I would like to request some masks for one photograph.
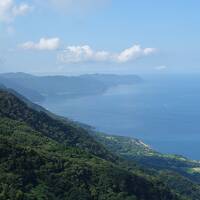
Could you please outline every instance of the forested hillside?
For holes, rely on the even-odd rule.
[[[180,155],[174,155],[162,154],[154,150],[149,146],[144,143],[140,140],[134,138],[122,136],[110,135],[102,133],[95,132],[94,130],[90,130],[91,135],[99,142],[112,152],[118,155],[127,160],[136,162],[142,166],[152,170],[149,172],[154,174],[154,176],[158,176],[168,187],[173,188],[177,192],[182,195],[184,195],[186,199],[200,199],[200,162],[195,160],[191,160]]]
[[[118,159],[118,156],[111,153],[102,145],[94,140],[86,131],[78,126],[74,126],[55,119],[43,112],[39,112],[29,107],[21,100],[9,92],[1,90],[0,93],[0,199],[4,200],[39,199],[60,199],[70,200],[79,199],[87,200],[92,199],[111,199],[115,200],[119,199],[136,200],[168,200],[183,199],[169,189],[159,180],[148,175],[136,165],[132,164],[128,167],[128,163]]]

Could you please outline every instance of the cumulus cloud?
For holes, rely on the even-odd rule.
[[[149,55],[155,52],[155,48],[143,48],[139,45],[133,45],[133,46],[127,49],[126,49],[120,53],[117,57],[118,62],[127,62],[133,60],[134,60],[140,57]]]
[[[21,46],[19,47],[25,50],[55,50],[59,48],[60,44],[60,39],[58,38],[42,38],[38,41],[40,42],[36,42],[30,41],[26,42],[18,46]]]
[[[0,20],[1,22],[5,22],[7,23],[12,22],[15,18],[15,17],[24,15],[29,12],[32,8],[31,6],[25,3],[17,4],[16,4],[14,0],[0,0]]]
[[[86,45],[82,46],[69,46],[65,48],[62,52],[58,54],[58,58],[61,62],[66,63],[71,63],[90,62],[109,62],[124,63],[129,62],[141,57],[147,56],[155,52],[157,50],[154,48],[143,48],[139,45],[133,45],[133,46],[122,51],[123,52],[116,53],[105,51],[97,51],[93,50],[90,46]]]

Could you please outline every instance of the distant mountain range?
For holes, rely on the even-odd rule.
[[[105,92],[109,88],[117,85],[124,84],[136,84],[142,82],[142,80],[139,76],[135,75],[114,75],[98,74],[75,76],[34,76],[29,74],[23,73],[8,73],[4,74],[0,74],[0,83],[7,87],[15,90],[27,98],[34,102],[40,102],[47,98],[69,97],[67,98],[99,94]]]

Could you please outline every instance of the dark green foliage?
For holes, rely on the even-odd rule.
[[[73,126],[69,123],[67,124],[55,119],[51,117],[47,114],[43,112],[39,112],[31,108],[27,107],[26,103],[21,100],[17,98],[12,94],[8,93],[5,91],[0,91],[0,117],[7,117],[14,120],[21,121],[27,123],[31,127],[38,131],[42,132],[44,135],[64,144],[72,146],[79,147],[91,153],[112,161],[117,158],[106,150],[103,146],[98,143],[82,128],[77,127]]]
[[[130,170],[126,170],[125,164],[120,163],[117,156],[115,156],[98,143],[88,135],[86,130],[71,125],[52,118],[46,114],[29,108],[20,100],[11,94],[1,90],[0,95],[0,200],[66,200],[108,200],[171,200],[176,200],[181,199],[160,182],[157,181],[152,178],[148,179],[144,173],[139,173],[131,167]]]
[[[198,161],[190,160],[184,157],[176,155],[166,155],[155,151],[141,141],[140,140],[128,137],[109,135],[101,133],[98,133],[94,131],[90,130],[91,135],[98,141],[101,143],[111,151],[126,159],[137,162],[142,166],[147,168],[151,168],[152,170],[145,171],[145,173],[157,178],[167,185],[167,186],[183,196],[187,199],[194,200],[200,200],[200,173],[191,173],[192,169],[200,169],[200,164]]]
[[[159,199],[163,195],[162,199],[176,199],[171,193],[171,192],[163,188],[156,188],[154,184],[139,176],[132,174],[109,162],[93,156],[82,151],[76,148],[67,148],[59,143],[42,135],[42,134],[33,130],[29,127],[22,123],[5,118],[0,119],[0,168],[1,172],[0,179],[0,197],[10,199],[68,199],[140,199],[142,198],[147,199],[151,196],[155,199]]]
[[[166,170],[162,170],[164,171],[160,171],[159,176],[170,188],[174,188],[174,190],[178,191],[187,198],[189,199],[196,200],[200,199],[200,185],[196,184],[186,177],[182,176],[179,174],[172,171]]]

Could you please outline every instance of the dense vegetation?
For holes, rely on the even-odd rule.
[[[98,143],[91,137],[87,133],[84,129],[78,128],[69,124],[65,124],[59,120],[54,119],[47,114],[43,112],[39,112],[31,108],[27,107],[26,103],[17,98],[12,94],[4,92],[0,92],[0,117],[6,117],[15,120],[21,121],[27,123],[31,127],[37,131],[39,131],[44,135],[61,143],[67,145],[79,147],[85,150],[101,157],[113,160],[113,155],[110,154],[103,146]]]
[[[153,170],[149,173],[154,173],[154,176],[158,176],[167,186],[173,189],[180,194],[185,196],[188,199],[196,199],[194,200],[200,199],[200,161],[190,160],[182,156],[176,155],[168,155],[157,152],[141,141],[140,140],[129,137],[110,135],[105,134],[96,132],[88,129],[93,137],[111,151],[128,160],[132,160],[139,163],[141,166],[150,168]]]
[[[168,200],[183,199],[169,189],[158,179],[145,173],[145,171],[133,164],[128,165],[127,162],[120,160],[114,153],[110,153],[105,147],[94,140],[85,129],[81,128],[70,123],[53,118],[46,113],[37,111],[29,107],[21,100],[12,94],[6,91],[0,90],[0,200],[34,200],[38,199],[59,200],[73,200],[78,199],[82,200],[98,199],[103,200],[111,199],[115,200],[119,199],[134,200]]]

